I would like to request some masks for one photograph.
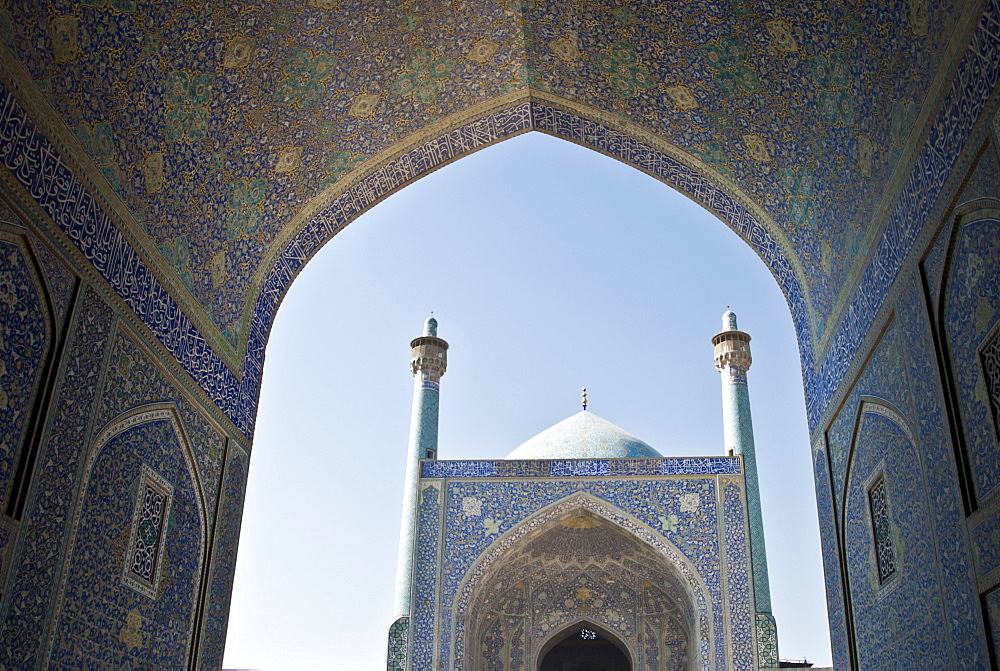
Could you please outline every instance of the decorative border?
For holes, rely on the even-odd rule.
[[[245,378],[241,384],[208,343],[97,201],[72,171],[5,85],[0,81],[0,162],[69,239],[183,368],[242,432],[249,436],[253,414],[251,405],[245,402]]]
[[[437,618],[440,595],[439,576],[440,548],[442,543],[441,524],[445,495],[443,490],[437,483],[428,483],[421,488],[419,505],[417,511],[418,522],[416,550],[414,554],[415,575],[424,579],[411,581],[411,606],[410,629],[411,633],[406,664],[407,669],[434,669],[435,645],[438,640],[437,629],[440,625]]]
[[[886,418],[898,425],[899,427],[914,446],[920,446],[909,426],[909,424],[901,414],[881,401],[876,401],[868,398],[861,401],[859,413],[861,415],[866,413],[878,415]]]
[[[164,552],[166,531],[168,524],[174,489],[171,484],[147,465],[143,464],[142,471],[139,477],[130,532],[123,559],[122,576],[122,583],[149,598],[156,598],[163,567],[162,557]],[[154,551],[152,575],[148,580],[136,574],[132,569],[137,542],[139,541],[139,531],[145,506],[146,490],[152,490],[164,498],[160,520],[157,530],[156,545]]]
[[[749,512],[744,490],[738,478],[720,478],[719,497],[722,510],[719,521],[724,523],[722,533],[725,539],[724,550],[726,560],[725,577],[726,594],[725,601],[729,616],[727,622],[729,633],[729,652],[733,668],[753,669],[757,667],[759,659],[755,653],[755,627],[753,585],[751,532],[749,528]]]
[[[772,614],[757,612],[755,616],[755,620],[757,639],[757,649],[760,668],[775,668],[779,666],[778,642],[776,622]]]
[[[462,460],[421,462],[421,478],[508,478],[642,476],[649,475],[733,475],[742,473],[742,459],[738,457],[705,457],[701,458],[669,458],[617,459],[595,460],[589,459],[567,460]]]

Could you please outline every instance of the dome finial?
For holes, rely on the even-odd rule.
[[[585,412],[588,404],[587,393],[587,388],[583,386],[581,396],[582,407]]]
[[[424,336],[430,336],[437,337],[437,328],[438,324],[437,320],[433,316],[433,312],[431,312],[431,316],[425,321],[424,330]]]

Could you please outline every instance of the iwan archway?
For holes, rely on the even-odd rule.
[[[473,2],[440,7],[351,5],[323,0],[269,7],[193,7],[177,1],[149,8],[124,0],[76,4],[24,3],[2,9],[0,117],[4,221],[11,225],[12,300],[4,322],[17,332],[25,315],[49,314],[58,344],[27,356],[5,354],[13,384],[39,380],[3,421],[10,437],[4,508],[2,636],[9,666],[30,665],[54,652],[72,502],[50,483],[81,483],[82,456],[112,416],[149,402],[190,404],[204,446],[194,448],[208,500],[208,553],[194,605],[172,614],[193,632],[175,665],[217,665],[224,635],[232,563],[268,328],[282,295],[308,258],[359,212],[429,169],[512,133],[535,128],[590,145],[656,174],[720,215],[756,248],[783,287],[796,322],[822,503],[833,636],[841,665],[856,664],[860,649],[895,649],[896,662],[932,645],[944,659],[986,665],[998,567],[991,561],[995,499],[977,490],[1000,449],[979,454],[979,436],[996,441],[995,274],[985,273],[950,287],[948,306],[967,304],[953,294],[960,285],[975,306],[976,358],[959,360],[942,342],[935,298],[947,277],[953,223],[994,220],[997,151],[991,129],[996,107],[998,8],[996,0],[930,6],[922,1],[829,7],[705,3],[664,8],[654,2],[606,6],[527,2]],[[856,608],[844,576],[869,558],[848,553],[836,521],[849,465],[841,435],[855,395],[880,393],[912,415],[934,508],[923,522],[896,522],[901,539],[917,527],[929,529],[940,599],[951,615],[943,632],[892,646],[864,608]],[[93,660],[141,662],[143,648],[123,642],[109,623]],[[140,380],[117,365],[126,349],[131,362],[149,362],[157,375]],[[967,412],[964,373],[972,375],[981,412]],[[882,347],[888,368],[869,368]],[[907,370],[905,388],[889,384]],[[878,474],[852,473],[852,483]],[[118,607],[138,597],[123,592]]]
[[[585,651],[606,656],[609,668],[626,661],[630,668],[657,668],[665,659],[669,669],[701,669],[702,639],[712,639],[710,632],[699,632],[699,623],[711,621],[704,604],[709,600],[704,593],[697,600],[682,572],[651,546],[614,523],[582,508],[560,515],[526,535],[493,562],[488,572],[477,580],[468,601],[464,634],[468,670],[498,667],[531,669],[560,668],[555,662],[562,657],[564,665],[583,662]],[[582,641],[572,645],[565,640],[574,635]]]

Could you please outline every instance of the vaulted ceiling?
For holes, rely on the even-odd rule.
[[[467,0],[364,3],[351,0],[219,2],[108,0],[7,0],[0,4],[0,33],[7,44],[2,59],[62,147],[79,165],[188,314],[230,360],[246,346],[247,324],[269,272],[304,229],[348,188],[413,147],[424,146],[462,125],[532,100],[616,130],[670,155],[739,201],[759,219],[789,264],[808,312],[805,339],[823,340],[825,325],[849,300],[934,109],[940,104],[981,3],[952,0],[800,1],[700,0],[673,2],[554,0]],[[705,202],[695,188],[673,184]],[[538,126],[530,120],[515,132]]]

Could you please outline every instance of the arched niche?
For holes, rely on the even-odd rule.
[[[981,198],[965,206],[955,220],[945,261],[937,323],[944,352],[950,399],[955,409],[956,438],[961,447],[960,464],[964,471],[970,508],[975,509],[1000,487],[1000,201],[993,198]]]
[[[200,592],[208,528],[203,491],[186,431],[173,403],[159,403],[140,407],[116,417],[97,435],[88,451],[83,480],[77,492],[67,556],[53,617],[53,636],[46,654],[46,667],[84,664],[120,668],[146,665],[161,668],[182,668],[188,666]],[[91,619],[100,611],[100,620]]]
[[[17,219],[0,211],[0,343],[0,482],[0,503],[8,516],[20,520],[33,468],[32,432],[37,430],[46,377],[50,375],[58,325],[52,293],[38,255],[32,248],[19,225],[6,223],[3,219]],[[0,546],[0,558],[6,549]]]
[[[942,600],[935,574],[938,569],[933,546],[931,511],[926,500],[912,493],[926,491],[918,439],[902,410],[884,399],[865,397],[859,405],[851,449],[841,521],[847,558],[846,573],[854,631],[854,642],[858,667],[863,669],[894,665],[900,660],[920,660],[923,668],[945,668],[949,666],[950,653],[939,623],[946,620],[947,605]],[[919,611],[908,605],[920,603]]]
[[[574,628],[587,624],[621,643],[634,669],[700,669],[700,620],[689,580],[664,553],[621,525],[582,505],[561,511],[513,542],[487,569],[468,594],[464,620],[466,668],[472,671],[494,671],[537,670],[545,654]]]

